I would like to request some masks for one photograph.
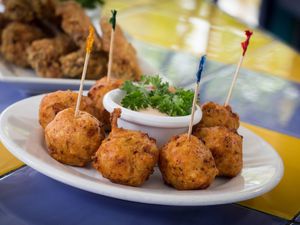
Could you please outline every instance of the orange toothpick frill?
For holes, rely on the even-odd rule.
[[[80,86],[78,95],[77,100],[75,111],[75,117],[77,117],[78,116],[81,99],[83,90],[84,81],[86,76],[88,64],[90,56],[90,52],[91,53],[94,40],[94,29],[91,25],[89,28],[89,34],[86,41],[86,52],[84,64],[83,70],[81,78]]]
[[[89,26],[89,33],[86,43],[86,51],[87,53],[91,53],[92,48],[94,41],[95,32],[93,27],[91,26]]]

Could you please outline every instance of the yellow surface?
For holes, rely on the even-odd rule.
[[[23,165],[24,165],[21,161],[17,160],[12,154],[8,152],[6,148],[5,148],[1,142],[0,143],[0,176],[5,174],[22,166]]]
[[[299,202],[300,198],[300,178],[299,180],[300,168],[299,160],[300,156],[299,153],[300,139],[285,135],[279,133],[255,126],[243,123],[241,124],[248,128],[260,136],[274,147],[282,158],[284,165],[284,169],[285,169],[283,178],[277,187],[276,187],[271,191],[264,195],[254,199],[243,202],[240,204],[262,211],[287,219],[292,219],[300,210],[300,206]]]
[[[241,53],[240,42],[244,40],[244,30],[249,28],[245,25],[223,12],[207,1],[195,0],[176,0],[154,1],[147,0],[133,1],[120,0],[116,1],[108,1],[103,11],[104,14],[108,15],[111,9],[115,8],[120,10],[118,14],[119,24],[131,35],[140,40],[175,50],[187,51],[197,55],[206,52],[209,59],[227,64],[236,63]],[[285,45],[275,40],[259,29],[254,28],[250,28],[255,31],[245,60],[243,66],[250,69],[263,72],[274,75],[283,77],[290,80],[300,82],[300,55]]]

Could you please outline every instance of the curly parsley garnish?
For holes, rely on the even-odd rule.
[[[193,100],[193,91],[179,88],[170,87],[167,82],[162,82],[161,78],[157,75],[158,76],[142,76],[141,81],[137,83],[130,81],[125,81],[121,89],[127,93],[121,102],[123,107],[128,108],[134,110],[144,109],[148,107],[151,107],[158,110],[163,113],[165,113],[170,116],[184,116],[190,114]]]

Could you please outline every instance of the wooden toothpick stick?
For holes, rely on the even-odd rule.
[[[188,135],[189,140],[192,132],[193,123],[194,119],[194,114],[196,109],[197,97],[199,92],[200,86],[200,82],[206,59],[206,57],[204,54],[201,58],[199,65],[199,67],[196,76],[197,79],[196,84],[192,106],[192,110],[190,122],[189,126]]]
[[[115,33],[116,19],[117,11],[115,10],[111,10],[112,16],[109,21],[110,22],[112,26],[111,33],[110,45],[109,56],[108,66],[107,81],[110,82],[111,78],[112,63],[113,59],[114,42]]]
[[[84,81],[86,76],[90,55],[94,40],[94,29],[91,25],[89,28],[89,34],[86,43],[86,52],[84,64],[83,70],[81,78],[80,86],[78,95],[77,100],[75,111],[75,117],[77,117],[79,112],[80,105],[83,89]]]
[[[245,41],[241,43],[241,45],[243,49],[243,51],[238,63],[237,67],[235,71],[233,79],[229,90],[224,104],[225,106],[229,105],[229,103],[232,93],[234,87],[237,79],[238,77],[239,72],[247,50],[249,43],[250,38],[253,33],[253,32],[247,30],[245,33],[247,37]]]

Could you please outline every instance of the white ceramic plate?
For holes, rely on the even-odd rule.
[[[239,130],[240,134],[244,136],[244,144],[243,148],[244,154],[244,166],[241,174],[232,179],[217,178],[211,186],[207,190],[179,191],[164,185],[157,167],[155,172],[145,184],[139,188],[132,187],[115,184],[102,177],[99,173],[92,168],[77,168],[64,165],[56,161],[49,156],[45,147],[43,135],[43,131],[38,123],[38,108],[42,95],[23,100],[12,105],[3,112],[0,118],[0,138],[3,144],[18,158],[31,167],[44,174],[59,181],[84,190],[111,197],[127,200],[146,203],[168,205],[212,205],[236,202],[256,197],[264,193],[269,191],[278,184],[283,174],[283,165],[281,159],[277,153],[272,147],[259,137],[242,126]]]

